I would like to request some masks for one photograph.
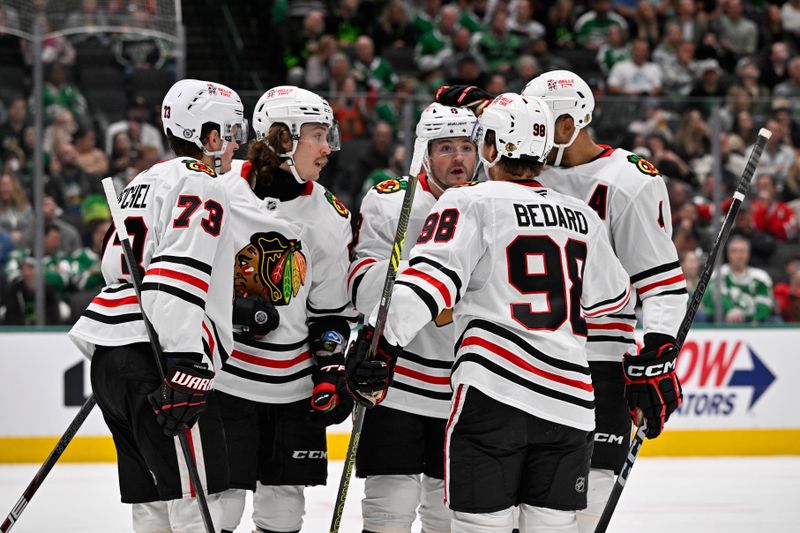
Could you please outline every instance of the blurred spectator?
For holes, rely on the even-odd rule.
[[[72,225],[60,218],[63,212],[53,198],[49,195],[45,195],[43,201],[42,210],[45,226],[56,226],[59,230],[59,237],[60,251],[68,255],[73,253],[82,246],[82,242],[80,234]],[[34,242],[34,228],[32,223],[24,233],[20,245],[24,248],[33,248]]]
[[[539,21],[534,19],[534,2],[531,0],[517,0],[512,3],[513,11],[508,24],[509,30],[520,38],[522,43],[522,47],[526,48],[528,43],[533,40],[546,37],[546,30],[544,25]]]
[[[548,35],[545,48],[562,49],[571,49],[576,47],[576,16],[577,10],[574,4],[573,0],[557,0],[548,12]],[[550,70],[543,67],[545,71]]]
[[[448,4],[441,8],[434,28],[419,38],[415,51],[415,60],[418,68],[424,71],[429,71],[440,67],[444,58],[448,55],[452,39],[458,27],[457,22],[459,14],[456,7]]]
[[[710,286],[714,287],[714,280],[717,276],[722,278],[721,289],[721,303],[725,323],[759,323],[767,320],[773,315],[772,280],[764,270],[748,266],[750,254],[750,243],[743,237],[735,236],[730,239],[727,246],[728,263],[722,265],[716,275],[711,278]],[[712,289],[705,293],[703,300],[703,308],[710,316],[714,316],[715,303]]]
[[[788,79],[788,63],[790,56],[789,48],[787,44],[783,42],[776,42],[771,45],[770,52],[763,62],[761,69],[761,81],[771,90],[781,83]]]
[[[46,223],[44,231],[44,248],[43,259],[45,267],[45,283],[54,289],[60,299],[69,285],[69,255],[61,249],[61,232],[58,226]],[[18,248],[11,253],[7,262],[5,271],[7,279],[11,280],[21,275],[22,267],[26,260],[33,257],[32,248]]]
[[[367,33],[370,26],[370,22],[363,8],[367,4],[362,4],[357,0],[341,0],[332,3],[334,8],[327,24],[326,33],[332,34],[337,40],[340,46],[344,48],[357,44],[357,39],[361,36]]]
[[[84,172],[102,177],[108,173],[109,167],[108,156],[96,146],[96,134],[94,130],[90,128],[80,129],[74,134],[74,147],[77,153],[76,157],[76,161],[78,165]]]
[[[695,54],[698,60],[715,60],[722,70],[732,70],[740,59],[730,50],[722,46],[717,34],[712,31],[709,31],[702,36],[701,43],[697,46]]]
[[[363,97],[357,96],[358,89],[355,79],[351,76],[346,78],[330,103],[334,112],[334,117],[338,123],[342,141],[346,142],[364,135],[366,131],[366,127],[369,117],[366,103]]]
[[[677,219],[673,226],[673,232],[672,239],[679,254],[704,249],[710,244],[710,240],[699,224],[699,217],[698,206],[691,202],[685,202],[679,209],[676,214]]]
[[[785,322],[800,322],[800,256],[790,256],[785,263],[785,270],[788,277],[788,282],[775,283],[774,294],[776,306],[781,319]]]
[[[453,37],[451,45],[446,54],[443,54],[442,58],[441,67],[448,79],[452,79],[458,76],[458,66],[465,57],[474,58],[471,42],[471,35],[468,29],[462,27],[457,29]]]
[[[690,162],[692,159],[700,157],[707,153],[710,148],[710,133],[708,127],[699,111],[695,110],[686,111],[683,116],[675,138],[676,153],[685,161]]]
[[[663,38],[658,44],[654,50],[652,55],[653,59],[663,70],[671,63],[677,61],[677,56],[678,48],[683,41],[680,25],[674,21],[670,21],[665,24],[664,29],[664,34]]]
[[[752,253],[749,256],[749,262],[755,266],[763,268],[768,268],[771,264],[771,258],[775,253],[777,246],[775,239],[767,233],[759,230],[755,226],[752,209],[749,202],[746,202],[741,205],[739,213],[735,220],[733,229],[731,231],[731,239],[735,236],[743,237],[749,244]],[[730,204],[729,200],[724,202],[722,206],[723,210]]]
[[[790,102],[786,99],[778,98],[771,101],[773,117],[783,126],[786,136],[786,142],[795,149],[800,148],[800,123],[796,120],[791,108]],[[753,133],[756,133],[754,128]]]
[[[67,28],[85,28],[90,30],[84,33],[77,33],[69,36],[69,40],[74,44],[89,41],[93,41],[99,46],[106,47],[110,45],[110,39],[108,34],[92,30],[100,26],[108,26],[109,22],[108,18],[104,12],[98,9],[98,0],[82,0],[80,10],[71,12],[67,17],[64,26]]]
[[[779,190],[783,190],[788,174],[794,164],[797,157],[794,151],[786,142],[786,132],[784,126],[773,118],[766,122],[765,127],[770,130],[772,134],[764,150],[757,166],[756,176],[764,173],[772,175],[774,178]],[[749,154],[753,147],[751,146],[746,149]]]
[[[37,263],[34,258],[30,257],[25,260],[20,269],[20,275],[14,279],[10,280],[1,301],[5,303],[3,324],[8,325],[32,325],[36,324],[35,307],[35,292]],[[61,323],[58,297],[55,290],[49,284],[45,284],[45,325],[55,325]]]
[[[756,134],[753,117],[749,111],[741,111],[734,118],[732,130],[733,133],[741,138],[746,145],[750,145],[755,142]]]
[[[417,39],[419,39],[430,32],[434,30],[441,5],[441,0],[422,0],[422,7],[416,9],[414,19],[412,23]]]
[[[663,70],[664,92],[670,96],[679,96],[684,97],[688,95],[700,78],[701,74],[700,69],[701,65],[696,61],[694,56],[695,46],[693,42],[685,40],[678,45],[676,57],[674,61],[669,62],[662,66]]]
[[[482,69],[477,58],[473,55],[467,53],[458,63],[455,77],[448,79],[448,83],[452,85],[472,85],[480,87],[484,87],[488,80],[488,75],[486,70]]]
[[[791,34],[796,42],[800,42],[800,0],[787,0],[781,7],[781,17],[784,29]]]
[[[740,57],[744,55],[755,53],[758,42],[758,28],[755,22],[743,16],[743,5],[742,0],[727,0],[723,5],[724,9],[724,13],[720,18],[718,22],[718,29],[720,44],[725,48],[732,51],[736,55]]]
[[[532,55],[521,55],[517,61],[516,67],[511,80],[508,84],[508,89],[510,92],[521,93],[527,83],[537,76],[541,71],[537,60]]]
[[[87,106],[86,100],[76,85],[66,82],[64,66],[59,63],[54,63],[49,66],[49,71],[46,82],[43,87],[43,104],[45,111],[48,115],[53,116],[56,108],[63,108],[71,112],[78,120],[82,121],[86,120]]]
[[[661,135],[655,134],[648,137],[646,143],[650,153],[649,161],[658,168],[659,172],[664,176],[681,180],[690,183],[694,181],[691,169],[688,164],[684,161],[668,147],[665,139]]]
[[[698,45],[707,28],[705,23],[698,19],[696,12],[696,7],[695,0],[678,0],[675,10],[675,20],[680,26],[683,39],[691,41]]]
[[[774,97],[786,97],[791,103],[792,110],[796,114],[800,114],[800,57],[793,57],[788,64],[788,79],[774,87]]]
[[[699,281],[700,271],[701,266],[699,257],[697,251],[685,251],[679,254],[679,260],[681,268],[686,280],[687,287],[690,297],[695,290]],[[698,308],[694,318],[695,322],[705,323],[709,321],[709,317],[701,306]]]
[[[744,112],[751,112],[752,108],[752,101],[749,93],[742,87],[738,85],[733,85],[728,89],[725,101],[725,106],[721,108],[719,113],[722,131],[730,131],[734,126],[735,120],[739,113]]]
[[[651,47],[654,47],[661,39],[658,19],[656,11],[651,2],[646,0],[638,3],[635,11],[635,15],[634,19],[636,27],[635,37],[646,40]]]
[[[781,41],[786,41],[788,37],[787,32],[784,31],[783,23],[781,19],[781,10],[779,6],[772,4],[767,6],[764,14],[764,18],[760,33],[759,45],[765,47],[774,42]]]
[[[489,77],[484,87],[485,90],[490,94],[496,95],[501,94],[507,92],[507,84],[506,79],[504,75],[500,73],[492,73]]]
[[[302,30],[298,32],[289,32],[288,37],[283,54],[286,70],[288,71],[295,67],[304,67],[307,60],[314,50],[318,48],[318,42],[325,31],[325,19],[322,11],[315,9],[311,9],[305,15],[303,19]]]
[[[489,3],[485,0],[480,1],[472,0],[455,0],[459,7],[460,15],[458,21],[458,25],[467,29],[472,33],[482,32],[485,28],[482,21],[486,19],[486,8]]]
[[[661,70],[657,64],[648,61],[649,51],[649,43],[643,39],[636,39],[632,45],[631,59],[616,63],[608,75],[608,93],[628,96],[641,95],[657,95],[661,93],[662,75]]]
[[[7,233],[15,245],[19,244],[25,232],[30,230],[33,224],[34,214],[19,180],[14,175],[4,174],[0,178],[0,228]]]
[[[357,193],[360,189],[363,182],[374,170],[384,168],[389,165],[389,157],[393,142],[393,132],[390,124],[384,121],[380,121],[375,124],[372,135],[371,142],[364,152],[356,158],[352,167],[353,175],[351,178],[351,197],[356,197]]]
[[[627,31],[627,23],[624,18],[611,10],[611,0],[595,0],[593,9],[589,10],[577,19],[575,26],[576,37],[577,43],[584,47],[591,50],[596,50],[603,44],[607,42],[608,28],[613,25],[618,25]]]
[[[518,36],[508,31],[508,16],[504,10],[498,8],[492,16],[488,30],[476,34],[474,38],[474,46],[476,51],[481,57],[488,70],[506,72],[510,70],[515,60],[520,53],[522,42]]]
[[[607,37],[607,42],[599,47],[597,55],[597,62],[602,72],[607,75],[615,64],[631,59],[631,48],[627,41],[624,29],[618,25],[613,25],[609,27]]]
[[[404,145],[396,145],[392,151],[388,161],[388,167],[377,169],[370,173],[364,181],[357,203],[359,206],[362,200],[372,187],[382,182],[405,174],[405,168],[407,152]]]
[[[406,103],[410,101],[413,109],[412,113],[411,122],[409,130],[413,131],[415,127],[421,111],[413,101],[415,86],[415,80],[412,78],[402,78],[396,89],[392,94],[390,98],[381,99],[375,107],[374,114],[374,119],[385,121],[391,125],[394,132],[398,133],[401,139],[406,130],[404,111]]]
[[[713,59],[707,59],[702,62],[700,69],[702,72],[702,76],[699,82],[697,82],[688,95],[689,100],[688,107],[699,110],[706,119],[709,116],[713,108],[720,103],[725,95],[725,87],[721,80],[721,75],[722,71],[717,60]]]
[[[149,109],[143,97],[135,97],[129,102],[126,114],[126,119],[110,124],[106,130],[106,152],[110,154],[113,146],[112,140],[120,131],[126,131],[128,135],[134,150],[143,145],[153,146],[157,148],[160,154],[164,154],[164,148],[162,139],[163,135],[161,131],[147,122],[149,113]]]
[[[116,60],[128,73],[136,70],[161,69],[170,55],[167,46],[163,40],[142,32],[130,31],[114,34],[112,49]],[[155,18],[157,7],[154,2],[142,2],[134,1],[128,3],[124,11],[119,14],[118,23],[129,28],[151,30],[155,29]]]
[[[536,59],[540,66],[541,72],[547,72],[553,70],[569,69],[570,67],[569,63],[561,57],[554,53],[550,52],[548,42],[544,39],[539,39],[534,41],[533,41],[529,47],[529,51]]]
[[[22,95],[16,95],[11,101],[8,108],[7,122],[0,124],[0,160],[4,160],[12,154],[15,154],[20,151],[23,143],[23,132],[24,128],[27,124],[27,109],[26,98]]]
[[[329,70],[329,80],[328,92],[333,95],[343,86],[346,79],[352,77],[350,61],[346,54],[338,52],[331,56]]]
[[[390,0],[385,6],[377,24],[374,28],[372,36],[379,53],[385,48],[390,47],[406,47],[413,48],[416,43],[416,36],[412,25],[409,20],[405,4],[402,0]]]
[[[112,137],[110,148],[110,164],[109,172],[112,176],[116,176],[121,173],[125,173],[131,163],[132,145],[127,131],[121,131]]]
[[[78,163],[78,152],[71,143],[63,143],[56,148],[55,155],[59,163],[60,171],[50,176],[50,180],[45,184],[45,192],[54,198],[59,205],[64,209],[65,213],[74,224],[81,220],[81,203],[86,195],[92,193],[103,194],[101,176],[88,173],[81,168]]]
[[[769,234],[779,241],[795,240],[798,230],[798,223],[793,209],[783,202],[778,201],[775,180],[771,175],[762,172],[756,179],[756,186],[755,197],[752,203],[753,221],[757,229]]]
[[[375,55],[374,43],[370,37],[363,35],[357,38],[355,45],[355,59],[352,70],[353,75],[358,82],[365,88],[379,93],[386,92],[392,92],[398,80],[398,78],[391,66],[381,57]]]
[[[770,90],[760,82],[760,69],[757,63],[753,59],[748,59],[740,62],[736,70],[738,81],[738,85],[745,89],[752,99],[753,106],[752,111],[759,114],[765,114],[769,108],[769,104]]]
[[[323,35],[314,45],[309,47],[310,51],[310,55],[306,61],[304,72],[304,86],[313,91],[326,91],[331,78],[329,69],[330,61],[333,56],[337,51],[337,45],[335,39],[329,35]]]
[[[71,279],[71,286],[78,291],[90,291],[94,296],[105,284],[101,270],[101,258],[106,235],[111,225],[110,221],[100,221],[93,224],[91,231],[91,246],[82,248],[73,253],[69,259],[69,271]]]
[[[75,63],[76,55],[75,49],[64,36],[51,34],[43,39],[41,52],[42,62],[46,65],[57,63],[70,66]],[[27,65],[33,65],[33,51],[31,41],[23,40],[21,45],[23,56]],[[42,22],[43,33],[46,35],[51,32],[51,28],[45,16],[38,19]]]
[[[52,122],[44,131],[43,151],[51,156],[62,143],[72,143],[74,133],[78,130],[78,125],[71,112],[66,109],[56,106]],[[50,173],[59,172],[58,162],[51,158],[49,168]]]

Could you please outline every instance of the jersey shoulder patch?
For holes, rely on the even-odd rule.
[[[388,179],[377,184],[372,188],[379,194],[390,194],[407,189],[408,183],[408,178],[404,176],[404,177]]]
[[[349,210],[345,207],[343,203],[338,200],[330,191],[325,190],[324,195],[326,199],[338,214],[343,218],[347,218],[349,215]]]
[[[657,168],[650,162],[644,158],[636,154],[631,154],[626,157],[628,162],[635,165],[638,171],[643,174],[650,176],[655,176],[660,174]]]
[[[200,161],[193,159],[185,159],[181,161],[185,166],[189,170],[195,172],[201,172],[206,174],[212,177],[217,177],[215,170],[204,163]]]
[[[469,181],[462,184],[454,185],[450,188],[457,188],[470,187],[475,186],[480,184],[482,182],[475,180],[471,181]]]

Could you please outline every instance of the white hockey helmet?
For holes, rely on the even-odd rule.
[[[279,155],[287,160],[291,172],[297,181],[304,183],[304,179],[297,174],[293,157],[298,145],[302,124],[322,124],[328,127],[327,143],[331,151],[337,151],[341,148],[338,126],[335,122],[332,108],[325,99],[310,91],[294,86],[275,86],[266,91],[257,102],[253,116],[253,127],[258,141],[265,140],[271,127],[276,124],[283,124],[288,128],[292,139],[292,147],[290,151]]]
[[[549,106],[555,119],[566,114],[572,117],[575,125],[575,129],[571,138],[567,143],[553,145],[559,149],[554,165],[559,165],[563,156],[563,151],[573,143],[579,132],[591,122],[595,104],[594,96],[590,87],[579,75],[567,70],[555,70],[544,73],[530,81],[523,90],[522,95],[542,98]]]
[[[534,97],[525,97],[515,93],[502,93],[485,107],[479,121],[475,136],[479,149],[481,160],[487,168],[492,168],[503,156],[513,159],[523,159],[535,162],[545,163],[546,159],[554,144],[553,137],[553,129],[554,121],[549,107],[542,99]],[[484,158],[482,149],[488,130],[494,131],[495,135],[494,145],[497,151],[495,159],[491,161]]]
[[[228,142],[234,141],[241,145],[247,142],[248,122],[244,115],[244,109],[240,98],[236,92],[222,84],[193,79],[184,79],[174,83],[163,99],[161,116],[165,134],[190,142],[202,149],[205,154],[218,158],[224,152]],[[223,149],[217,152],[208,152],[203,146],[201,139],[202,126],[210,122],[218,126],[223,143]]]
[[[425,153],[423,157],[423,166],[427,174],[431,176],[430,159],[430,141],[439,139],[465,137],[474,143],[472,135],[477,119],[471,111],[465,108],[447,106],[437,103],[432,103],[422,113],[416,127],[416,136],[420,139],[424,139]],[[473,167],[473,177],[475,169]]]

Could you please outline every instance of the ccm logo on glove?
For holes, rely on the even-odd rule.
[[[629,364],[627,367],[627,374],[631,377],[654,377],[663,375],[675,371],[677,360],[673,360],[661,364],[645,365],[635,365]]]

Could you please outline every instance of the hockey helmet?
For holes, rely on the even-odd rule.
[[[594,96],[590,87],[579,75],[567,70],[555,70],[544,73],[530,81],[522,92],[523,96],[533,96],[542,98],[549,106],[555,119],[565,114],[572,117],[575,125],[575,129],[571,138],[567,143],[553,145],[559,149],[555,165],[559,165],[563,154],[563,150],[571,145],[577,137],[578,133],[591,122],[595,104]]]
[[[184,79],[174,83],[163,99],[161,117],[165,134],[188,141],[203,149],[205,154],[217,157],[224,151],[228,141],[233,141],[242,144],[247,143],[248,122],[244,115],[243,105],[237,93],[226,86],[216,83],[193,79]],[[219,152],[210,153],[205,150],[200,137],[203,124],[211,122],[218,125],[224,148]]]
[[[451,107],[437,103],[433,103],[424,110],[416,127],[416,137],[425,140],[425,153],[423,157],[423,165],[429,176],[431,172],[430,163],[430,141],[439,139],[465,137],[474,142],[472,135],[477,119],[471,111],[465,108]]]
[[[513,159],[520,159],[544,163],[553,145],[553,120],[549,107],[542,99],[534,97],[525,97],[515,93],[502,93],[484,108],[474,135],[478,145],[481,160],[487,168],[493,167],[503,156]],[[495,134],[494,145],[498,154],[493,161],[486,160],[481,149],[485,141],[486,134],[491,129]]]

